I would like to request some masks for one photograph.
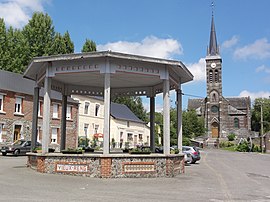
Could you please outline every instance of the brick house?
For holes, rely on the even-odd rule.
[[[33,98],[35,82],[24,78],[19,74],[0,70],[0,144],[13,142],[19,139],[24,139],[31,140],[33,107]],[[51,147],[59,148],[60,141],[61,111],[61,94],[55,91],[52,91],[51,114],[50,143]],[[78,122],[78,102],[69,97],[68,100],[66,134],[67,132],[66,147],[76,147],[78,134],[77,128]],[[40,89],[38,120],[38,134],[37,141],[41,142],[42,136],[42,125],[43,103],[43,94],[44,96],[43,88]]]

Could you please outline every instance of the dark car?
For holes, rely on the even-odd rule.
[[[190,154],[192,159],[191,163],[195,163],[195,162],[200,160],[201,156],[200,158],[200,150],[199,152],[198,148],[190,146],[183,146],[182,149],[183,153],[188,153]]]
[[[20,154],[26,154],[26,153],[31,151],[31,141],[22,140],[18,140],[16,141],[10,145],[3,146],[1,149],[2,155],[5,156],[9,153],[10,153],[16,156]],[[40,147],[41,145],[41,144],[37,142],[37,145],[35,146]]]

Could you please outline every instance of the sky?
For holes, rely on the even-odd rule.
[[[252,100],[263,97],[268,99],[270,95],[270,15],[270,4],[269,0],[182,0],[52,0],[0,0],[0,17],[4,18],[6,25],[21,29],[31,18],[33,12],[38,11],[46,13],[52,18],[55,31],[62,33],[68,31],[75,46],[75,52],[79,54],[87,37],[96,42],[98,51],[107,50],[177,60],[184,63],[194,76],[194,80],[183,85],[183,108],[187,109],[187,100],[191,98],[202,98],[206,96],[206,84],[205,61],[207,47],[209,43],[211,19],[213,11],[217,37],[222,59],[222,70],[223,96],[227,97],[250,96]],[[158,95],[156,99],[156,111],[162,111],[162,95]],[[171,105],[174,106],[175,92],[171,91]],[[149,110],[149,100],[144,98],[143,101],[146,109]]]

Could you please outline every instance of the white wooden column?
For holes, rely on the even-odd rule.
[[[51,96],[51,79],[52,78],[48,77],[48,70],[47,68],[46,78],[45,76],[44,93],[45,93],[44,96],[43,115],[43,123],[42,142],[42,154],[48,153],[48,148],[50,136],[50,114]]]
[[[177,128],[178,144],[178,148],[181,153],[182,151],[182,98],[181,83],[179,83],[179,86],[177,90],[176,89],[177,97],[177,124],[178,128]]]
[[[103,154],[109,154],[110,150],[110,144],[109,146],[110,138],[110,79],[109,66],[109,62],[107,62],[106,67],[106,72],[104,75],[104,128],[103,135],[104,133],[103,142]]]
[[[166,79],[164,80],[163,81],[163,146],[165,156],[170,154],[170,106],[169,89],[169,81],[170,80]]]

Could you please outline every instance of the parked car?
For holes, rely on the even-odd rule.
[[[22,140],[18,140],[16,141],[10,145],[3,146],[1,149],[1,152],[3,156],[5,156],[9,153],[10,153],[16,156],[20,154],[26,154],[26,153],[31,151],[31,141]],[[40,147],[41,145],[41,144],[37,142],[37,143],[36,147]]]
[[[155,147],[155,153],[163,153],[163,146],[158,146],[160,147]]]
[[[190,154],[192,159],[191,163],[193,164],[197,161],[199,161],[201,157],[200,156],[200,150],[199,152],[198,148],[190,146],[183,146],[182,149],[183,153],[188,153]]]
[[[183,151],[183,152],[185,156],[184,155],[185,164],[191,164],[192,162],[192,158],[190,153],[185,151]]]

